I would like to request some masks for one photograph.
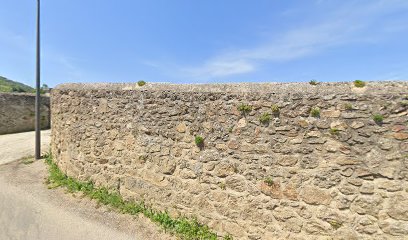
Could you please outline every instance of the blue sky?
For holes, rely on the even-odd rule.
[[[143,79],[149,82],[196,83],[231,82],[269,82],[308,81],[313,78],[322,81],[350,81],[355,79],[372,80],[408,80],[408,0],[402,0],[229,0],[42,0],[42,81],[51,86],[65,82],[131,82]],[[0,0],[0,75],[34,86],[35,60],[35,0]]]

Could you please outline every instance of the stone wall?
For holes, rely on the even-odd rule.
[[[127,199],[143,200],[157,209],[166,209],[172,214],[195,216],[221,234],[230,233],[237,239],[406,239],[408,232],[408,131],[407,122],[408,82],[369,82],[365,88],[356,88],[350,83],[324,83],[314,86],[304,83],[276,84],[187,85],[151,84],[139,87],[135,84],[67,84],[58,86],[52,93],[52,152],[59,166],[70,176],[94,181],[98,185],[107,186],[118,191]],[[260,123],[259,116],[268,112],[271,118],[269,123]],[[242,104],[250,106],[251,110],[244,114],[236,108]],[[195,146],[195,136],[203,136],[204,146]],[[320,108],[320,116],[312,117],[310,110]],[[270,109],[274,104],[278,106],[279,113]],[[384,118],[378,116],[376,123],[372,117],[379,114]]]
[[[35,94],[17,93],[0,93],[0,134],[5,134],[29,131],[33,131],[35,128]],[[50,98],[46,96],[41,96],[41,109],[40,107],[41,115],[41,125],[42,129],[48,129],[50,126]]]

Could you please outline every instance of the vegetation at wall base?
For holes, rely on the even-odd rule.
[[[89,181],[85,182],[79,181],[64,174],[54,162],[51,155],[47,154],[45,157],[45,161],[48,165],[49,173],[48,180],[49,188],[65,187],[70,192],[81,192],[88,197],[97,201],[100,203],[110,207],[121,213],[133,215],[143,214],[143,215],[159,225],[166,231],[179,237],[186,240],[215,240],[219,239],[230,240],[234,239],[229,235],[221,237],[209,229],[209,227],[199,223],[196,219],[192,218],[182,217],[173,218],[165,211],[158,211],[153,209],[142,202],[125,201],[120,194],[103,187],[95,187],[93,183]]]

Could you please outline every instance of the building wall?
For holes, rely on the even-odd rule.
[[[149,84],[139,88],[136,84],[67,84],[58,86],[52,93],[52,152],[59,166],[70,176],[94,182],[118,191],[127,199],[143,200],[157,209],[166,209],[173,215],[195,216],[221,234],[231,233],[236,239],[404,239],[408,234],[408,140],[407,114],[408,82],[369,82],[365,88],[356,88],[350,83],[326,83],[313,86],[306,83],[271,84],[189,85]],[[269,124],[260,123],[259,118],[263,113],[270,113],[271,119]],[[198,147],[195,143],[195,135],[204,137],[204,146]],[[250,106],[252,110],[244,114],[237,109],[242,104]],[[313,117],[309,114],[313,108],[320,108],[320,117]],[[383,116],[382,124],[372,120],[377,113]],[[279,114],[272,114],[272,105],[279,106]]]
[[[0,134],[5,134],[29,131],[33,131],[35,128],[35,94],[17,93],[0,93]],[[41,115],[40,119],[42,128],[47,130],[50,126],[50,98],[46,96],[41,96],[41,109],[40,107]]]

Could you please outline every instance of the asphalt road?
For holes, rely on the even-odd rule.
[[[19,159],[32,150],[32,145],[33,133],[0,135],[0,146],[7,143],[7,147],[0,148],[0,162],[4,163],[0,165],[0,240],[41,240],[45,239],[50,240],[80,240],[84,239],[91,240],[112,240],[131,239],[135,240],[152,239],[175,239],[164,233],[154,224],[142,216],[136,218],[114,212],[85,197],[77,196],[67,193],[62,189],[48,189],[45,181],[47,174],[46,164],[42,160],[26,165]],[[10,143],[18,143],[13,145]]]
[[[34,131],[30,132],[26,132],[13,134],[0,135],[0,165],[9,162],[29,156],[34,156],[35,146],[35,132]],[[51,130],[45,130],[41,132],[42,152],[49,152]]]

